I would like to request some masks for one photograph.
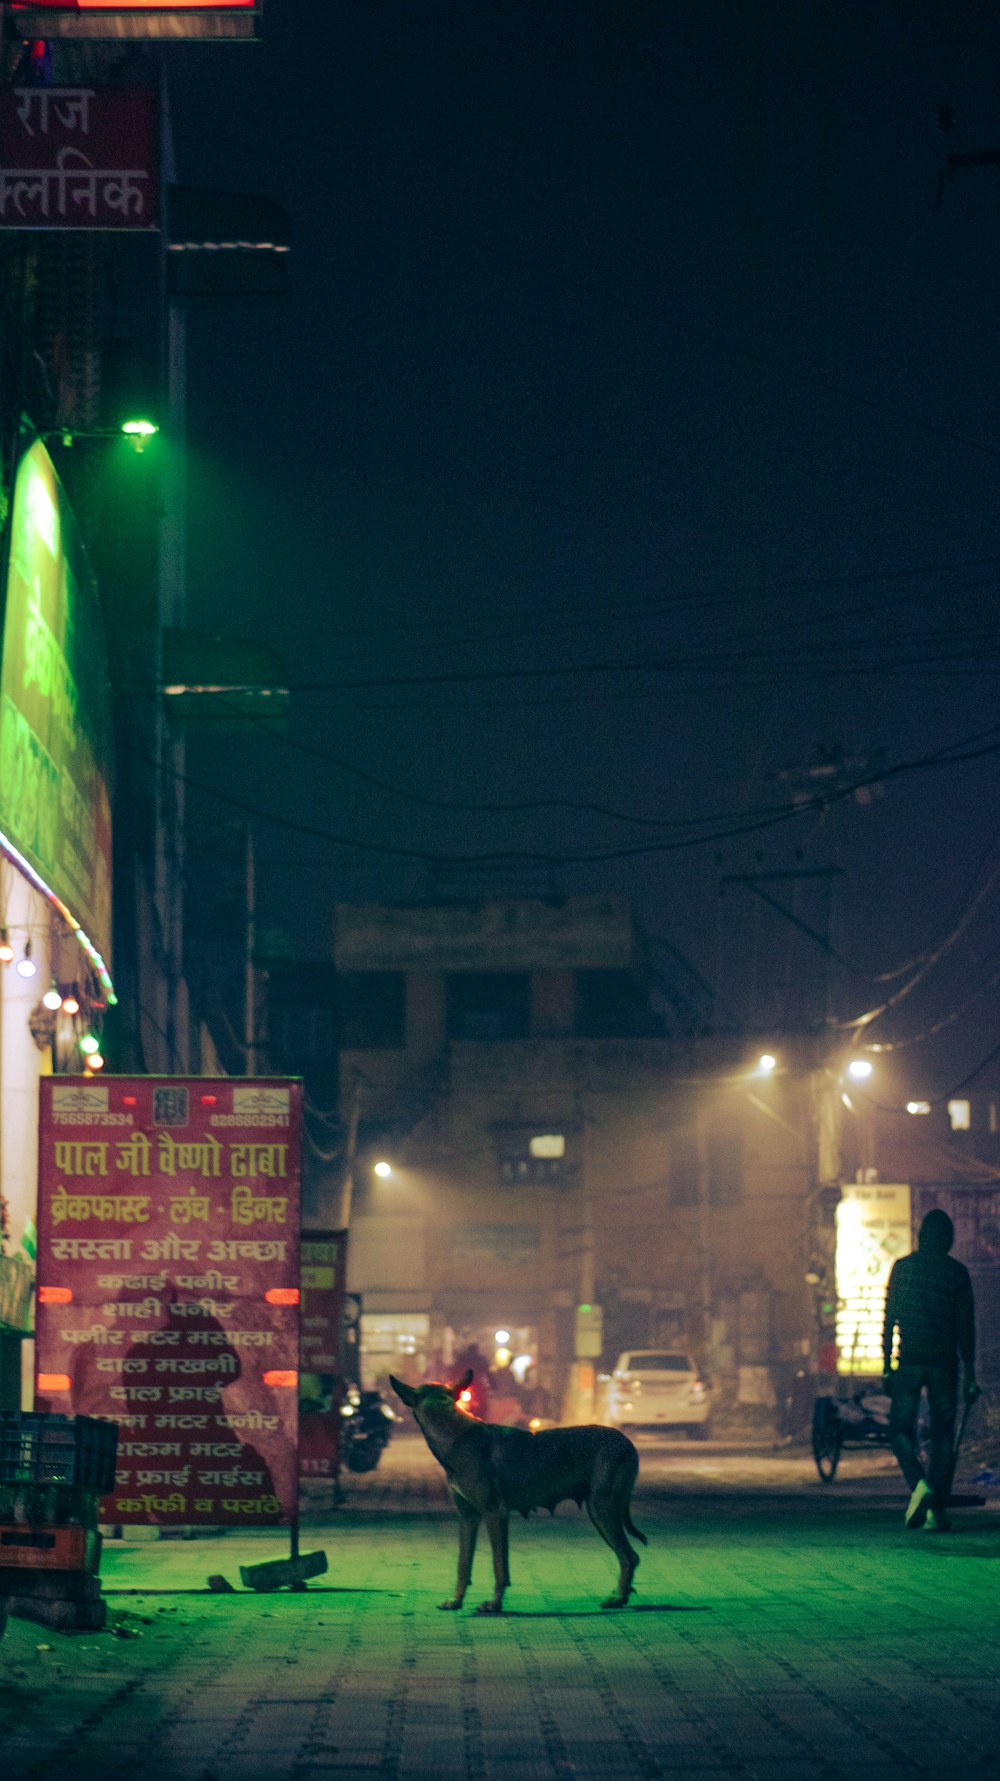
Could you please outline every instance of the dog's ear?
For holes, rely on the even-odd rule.
[[[389,1375],[389,1381],[394,1391],[404,1404],[411,1408],[415,1406],[417,1399],[416,1389],[409,1386],[394,1376]]]
[[[451,1394],[455,1399],[472,1383],[474,1376],[473,1370],[469,1369],[463,1374],[461,1378],[450,1387]]]

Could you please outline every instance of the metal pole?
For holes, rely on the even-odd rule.
[[[577,1096],[579,1118],[581,1123],[581,1208],[580,1303],[588,1305],[593,1303],[595,1286],[595,1269],[593,1211],[591,1174],[591,1139],[590,1122],[581,1096]]]
[[[712,1292],[711,1257],[711,1219],[709,1203],[706,1141],[701,1103],[695,1103],[695,1122],[696,1175],[698,1199],[698,1229],[699,1275],[704,1363],[708,1364],[711,1339]]]
[[[345,1231],[349,1228],[352,1208],[353,1188],[360,1106],[361,1078],[355,1073],[348,1119],[347,1137],[341,1187],[341,1202],[339,1228]]]
[[[246,832],[246,909],[244,1011],[244,1034],[246,1053],[245,1075],[252,1076],[256,1074],[256,977],[254,960],[256,941],[256,907],[255,864],[252,831],[248,824]]]

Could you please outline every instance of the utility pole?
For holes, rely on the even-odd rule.
[[[593,1304],[595,1277],[593,1210],[591,1175],[591,1132],[590,1123],[581,1096],[578,1100],[578,1110],[581,1132],[581,1236],[579,1290],[579,1303],[584,1306]]]
[[[712,1280],[711,1221],[707,1143],[700,1097],[695,1106],[695,1123],[696,1175],[698,1195],[698,1227],[699,1279],[704,1365],[710,1364],[713,1295]]]
[[[355,1072],[351,1093],[344,1161],[341,1182],[341,1196],[338,1229],[348,1231],[351,1218],[361,1092],[361,1076]]]
[[[245,966],[244,993],[244,1039],[246,1055],[245,1073],[248,1077],[256,1074],[257,985],[255,963],[256,937],[256,901],[255,862],[252,830],[248,824],[246,832],[245,883],[246,893]]]
[[[840,962],[827,932],[822,932],[802,919],[764,886],[768,884],[785,883],[793,885],[808,881],[825,881],[830,888],[833,880],[843,875],[843,869],[835,866],[823,866],[723,874],[718,882],[720,899],[728,887],[739,886],[750,892],[811,941],[828,958]],[[822,1011],[825,1018],[828,1011],[829,993],[829,971],[825,962],[821,984]],[[829,931],[831,910],[829,889],[825,906],[824,927]],[[717,983],[716,994],[721,998],[721,983]]]
[[[590,1422],[593,1418],[596,1406],[596,1362],[600,1357],[603,1337],[601,1308],[594,1304],[595,1276],[595,1249],[591,1168],[591,1120],[587,1113],[582,1094],[575,1096],[576,1121],[580,1136],[580,1202],[578,1299],[574,1314],[573,1359],[571,1364],[566,1407],[569,1422]]]

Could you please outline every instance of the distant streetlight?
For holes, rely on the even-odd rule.
[[[379,1160],[374,1165],[373,1171],[376,1176],[383,1179],[390,1177],[393,1173],[392,1165],[387,1160]]]
[[[763,1053],[759,1058],[757,1067],[760,1073],[764,1075],[772,1074],[777,1066],[777,1059],[773,1054],[767,1053]]]
[[[855,1081],[864,1081],[871,1077],[874,1067],[870,1060],[863,1058],[852,1058],[847,1065],[847,1074]]]

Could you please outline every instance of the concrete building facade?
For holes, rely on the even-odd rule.
[[[822,1177],[835,1182],[842,1159],[820,1141],[830,1082],[812,1040],[761,1068],[761,1042],[727,1035],[679,1036],[655,1001],[641,936],[626,901],[611,897],[580,897],[554,902],[519,900],[413,906],[337,906],[334,947],[339,1000],[341,1112],[346,1129],[359,1114],[348,1283],[364,1297],[363,1350],[367,1377],[446,1366],[469,1342],[532,1357],[527,1371],[559,1406],[574,1359],[577,1306],[601,1307],[600,1371],[629,1346],[685,1343],[712,1380],[718,1407],[773,1421],[797,1376],[815,1374],[824,1331],[815,1286],[806,1280],[834,1211]]]

